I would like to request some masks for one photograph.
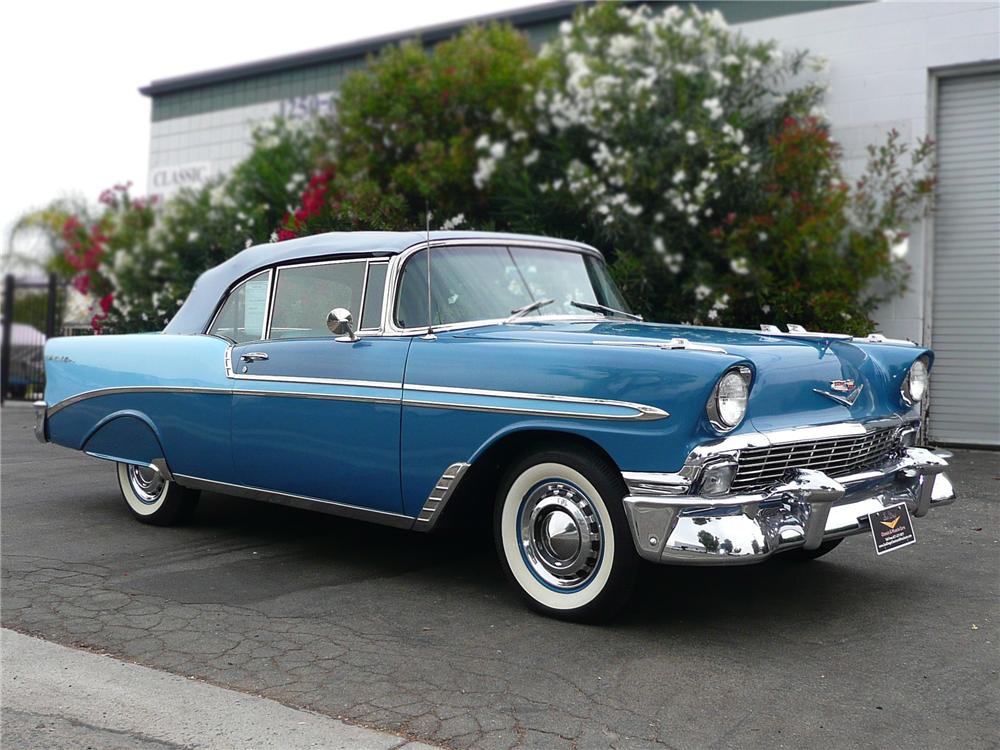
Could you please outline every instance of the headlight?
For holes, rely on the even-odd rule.
[[[720,379],[714,389],[707,405],[708,416],[711,423],[716,429],[725,432],[733,429],[742,421],[745,416],[751,378],[751,372],[748,367],[740,366],[727,371]]]
[[[904,402],[908,405],[912,405],[921,401],[927,393],[929,380],[928,363],[925,357],[920,357],[914,361],[903,381],[901,391]]]

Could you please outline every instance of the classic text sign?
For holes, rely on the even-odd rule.
[[[901,503],[869,514],[869,519],[874,540],[877,554],[881,555],[899,548],[912,544],[916,541],[909,512],[905,503]]]

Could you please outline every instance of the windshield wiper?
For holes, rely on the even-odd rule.
[[[512,322],[525,315],[539,309],[544,306],[554,303],[555,299],[540,299],[518,308],[511,310],[511,315],[503,322],[506,324]]]
[[[586,303],[575,301],[569,301],[572,306],[585,310],[602,314],[608,317],[615,317],[630,320],[639,321],[643,321],[642,316],[630,313],[603,305],[594,303]]]

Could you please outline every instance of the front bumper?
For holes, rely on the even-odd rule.
[[[835,480],[821,471],[802,469],[791,471],[783,482],[759,494],[713,497],[651,494],[657,490],[647,474],[644,482],[628,482],[632,493],[623,500],[637,550],[642,558],[661,563],[707,565],[755,563],[788,549],[816,549],[824,542],[869,530],[868,514],[904,501],[914,517],[922,517],[933,507],[952,503],[956,496],[946,472],[947,461],[924,447],[904,448],[875,468]]]

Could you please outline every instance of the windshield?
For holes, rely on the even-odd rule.
[[[544,315],[587,315],[571,302],[595,303],[622,310],[628,309],[601,260],[594,256],[572,251],[523,247],[470,246],[433,248],[431,262],[432,325],[444,325],[471,321],[505,319],[515,310],[539,300],[550,299],[555,301],[523,316],[525,320]],[[427,250],[421,250],[409,258],[404,266],[397,294],[396,323],[400,328],[413,328],[427,325]]]

